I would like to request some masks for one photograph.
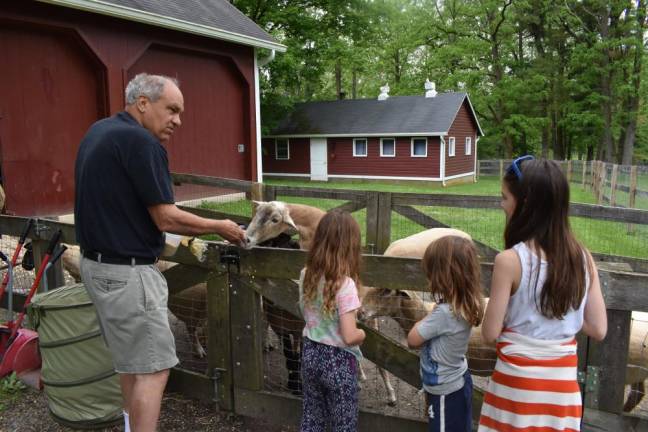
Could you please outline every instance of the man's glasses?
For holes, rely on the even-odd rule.
[[[520,169],[520,164],[524,161],[529,160],[533,160],[535,156],[529,155],[525,155],[514,159],[507,169],[506,171],[507,173],[511,172],[515,173],[516,177],[520,180],[522,179],[522,173]]]

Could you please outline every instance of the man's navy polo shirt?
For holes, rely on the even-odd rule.
[[[175,202],[168,165],[168,158],[166,150],[153,135],[126,112],[121,112],[112,117],[101,120],[92,125],[80,144],[75,165],[75,220],[77,240],[84,251],[95,251],[113,257],[127,257],[150,258],[160,256],[164,243],[164,237],[153,221],[147,208],[152,205]]]

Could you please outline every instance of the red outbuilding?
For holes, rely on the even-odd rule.
[[[342,100],[298,104],[262,142],[263,177],[303,177],[325,182],[330,178],[383,180],[418,180],[439,182],[445,185],[449,181],[456,182],[476,180],[477,141],[483,134],[468,95],[462,92],[435,93],[433,84],[428,82],[426,96],[402,96],[388,97],[386,87],[378,99]]]
[[[167,146],[171,171],[252,180],[260,179],[259,93],[257,52],[259,48],[286,51],[284,47],[225,0],[155,1],[123,0],[4,0],[0,4],[0,165],[8,212],[20,215],[55,215],[72,212],[74,197],[74,161],[80,140],[92,123],[123,109],[125,84],[137,73],[144,72],[168,75],[178,78],[185,99],[185,112],[182,125]]]

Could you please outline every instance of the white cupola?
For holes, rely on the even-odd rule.
[[[434,98],[437,94],[436,90],[435,89],[435,84],[434,82],[430,82],[427,78],[424,86],[426,91],[425,93],[425,97],[428,98]]]
[[[385,100],[389,98],[389,93],[390,89],[388,84],[385,84],[385,86],[381,86],[380,89],[381,92],[378,97],[378,100],[381,101]]]

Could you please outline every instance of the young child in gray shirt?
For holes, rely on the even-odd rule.
[[[466,354],[472,326],[478,326],[483,318],[484,308],[484,300],[481,289],[479,260],[473,242],[469,239],[456,236],[445,236],[431,243],[426,250],[422,262],[423,269],[428,279],[430,291],[437,302],[433,310],[413,327],[408,336],[408,345],[412,348],[422,347],[420,355],[420,370],[427,401],[429,422],[429,431],[445,431],[470,432],[472,428],[472,380],[467,365]]]

